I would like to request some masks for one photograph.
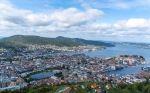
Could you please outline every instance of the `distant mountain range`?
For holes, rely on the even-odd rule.
[[[16,35],[12,36],[0,39],[0,47],[25,47],[25,45],[30,44],[36,45],[34,44],[41,45],[45,45],[49,44],[59,46],[67,46],[69,47],[83,45],[92,45],[101,46],[110,47],[115,46],[111,43],[107,43],[102,41],[98,41],[88,40],[77,38],[69,38],[60,36],[55,38],[50,38],[37,36],[29,35]]]

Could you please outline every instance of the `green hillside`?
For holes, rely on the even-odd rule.
[[[83,45],[92,45],[103,46],[110,47],[114,45],[110,43],[108,43],[97,41],[87,40],[76,38],[69,38],[58,36],[60,37],[52,38],[42,37],[38,36],[26,35],[16,35],[14,36],[9,37],[1,39],[0,40],[0,47],[24,47],[26,45],[31,44],[36,45],[34,44],[41,45],[45,45],[49,44],[59,46],[67,46],[69,47]]]

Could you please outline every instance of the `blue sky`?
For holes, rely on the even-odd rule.
[[[88,39],[99,40],[119,41],[140,42],[150,42],[150,0],[0,0],[0,33],[2,33],[0,36],[9,36],[18,34],[29,35],[36,35],[48,37],[64,36],[69,37],[75,37]]]

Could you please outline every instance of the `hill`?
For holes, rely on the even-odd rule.
[[[107,92],[105,93],[150,93],[150,83],[148,79],[147,78],[148,81],[147,82],[137,83],[132,84],[128,85],[129,84],[123,84],[111,89],[107,90]]]
[[[15,36],[8,37],[1,39],[0,40],[0,47],[24,47],[29,44],[36,45],[34,44],[41,45],[45,45],[49,44],[59,46],[67,46],[69,47],[83,45],[91,45],[102,46],[109,47],[114,46],[114,45],[110,43],[106,43],[101,41],[97,41],[87,40],[76,38],[69,38],[60,36],[55,38],[50,38],[37,36],[27,35],[13,35]]]

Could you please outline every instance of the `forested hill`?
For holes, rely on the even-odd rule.
[[[60,36],[55,38],[50,38],[37,36],[27,35],[15,35],[13,36],[8,37],[1,39],[0,40],[0,46],[5,46],[9,47],[12,46],[16,46],[20,47],[19,46],[23,47],[26,43],[26,45],[29,44],[45,45],[50,44],[50,45],[63,46],[67,46],[69,47],[83,45],[92,45],[101,46],[110,47],[114,46],[113,44],[100,41],[87,40],[83,39],[75,38],[69,38]]]

